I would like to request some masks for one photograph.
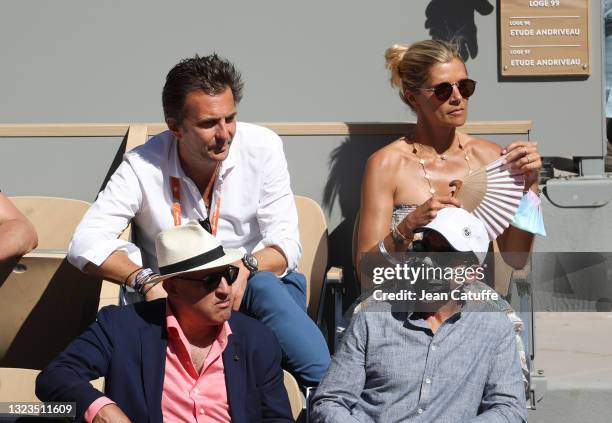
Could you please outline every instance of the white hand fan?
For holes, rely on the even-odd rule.
[[[509,165],[503,163],[507,156],[503,156],[498,159],[475,171],[462,180],[454,180],[448,185],[457,187],[452,195],[460,201],[464,209],[472,213],[483,222],[487,230],[490,240],[496,239],[510,224],[522,198],[524,186],[524,173],[519,170],[510,169]]]

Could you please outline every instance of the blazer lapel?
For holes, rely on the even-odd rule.
[[[226,388],[230,410],[230,414],[234,423],[248,422],[244,406],[246,399],[246,364],[247,358],[244,353],[244,349],[240,340],[234,332],[229,338],[229,341],[222,355],[225,377]]]
[[[163,422],[161,406],[163,383],[164,379],[165,369],[167,338],[163,327],[155,325],[151,325],[141,329],[140,333],[141,341],[141,360],[142,365],[141,369],[144,388],[144,394],[151,422]]]

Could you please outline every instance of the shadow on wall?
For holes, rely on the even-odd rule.
[[[495,7],[487,0],[431,0],[425,11],[426,16],[425,27],[429,32],[432,39],[448,41],[456,44],[463,60],[466,61],[470,58],[475,58],[478,53],[477,30],[475,23],[475,11],[484,16],[491,14]]]
[[[346,309],[359,294],[360,289],[354,275],[352,245],[353,232],[355,220],[360,207],[361,185],[366,162],[371,154],[398,138],[397,135],[349,135],[340,146],[333,151],[330,158],[330,171],[323,195],[323,207],[327,213],[331,213],[335,200],[339,203],[343,221],[329,234],[330,265],[343,267],[347,291],[344,297],[344,309]]]

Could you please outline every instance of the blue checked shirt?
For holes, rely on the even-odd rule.
[[[355,315],[330,366],[313,399],[313,422],[434,422],[438,423],[477,422],[527,422],[527,416],[524,389],[514,332],[510,322],[504,313],[497,311],[475,312],[468,301],[460,311],[444,322],[434,334],[427,323],[417,313],[393,313],[389,311],[362,311]]]

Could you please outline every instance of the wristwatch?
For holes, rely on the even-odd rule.
[[[256,257],[252,254],[246,253],[242,259],[244,266],[248,269],[250,273],[249,277],[253,276],[257,271],[258,273],[258,261]]]

